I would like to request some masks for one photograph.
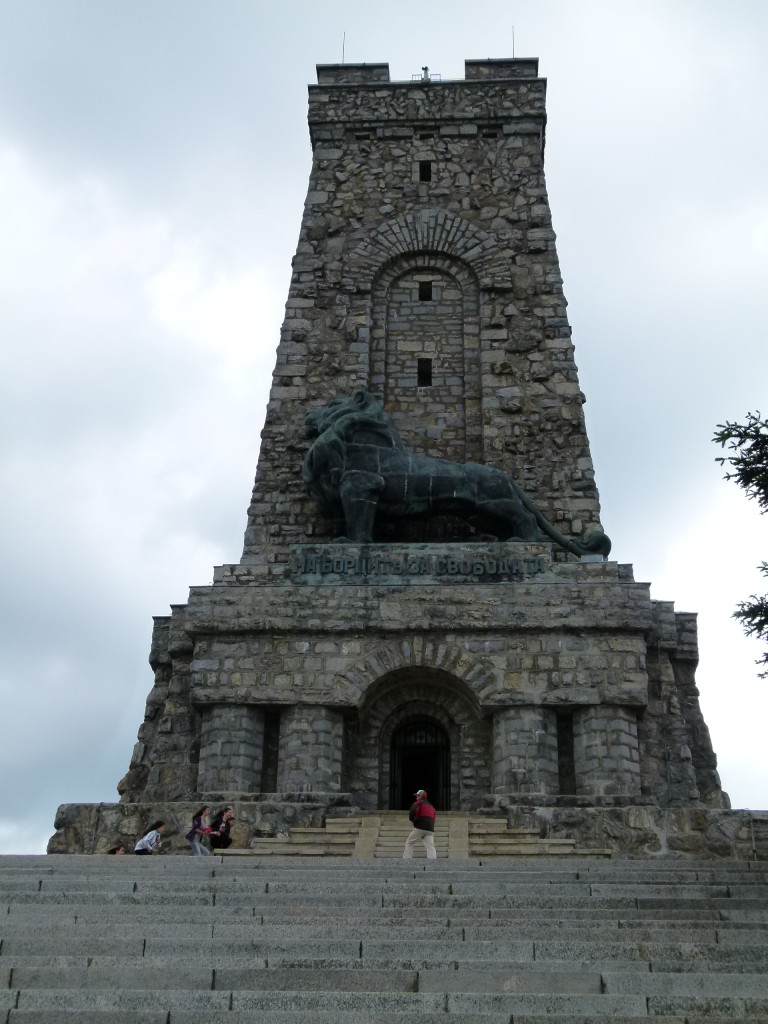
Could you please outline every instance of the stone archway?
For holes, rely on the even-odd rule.
[[[348,731],[344,789],[353,793],[357,804],[367,809],[402,809],[403,801],[417,788],[429,789],[423,777],[428,774],[443,810],[465,810],[479,806],[491,787],[491,728],[488,719],[483,716],[476,696],[464,681],[446,670],[413,665],[387,672],[370,685],[360,708],[356,728]],[[418,729],[425,732],[422,745]],[[418,746],[426,748],[420,756]]]

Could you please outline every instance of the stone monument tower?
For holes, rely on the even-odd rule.
[[[93,849],[152,813],[186,823],[190,807],[204,801],[236,804],[244,844],[277,815],[286,824],[344,807],[368,811],[406,807],[415,788],[427,788],[439,810],[490,811],[549,831],[627,850],[688,849],[692,832],[728,806],[695,689],[696,619],[650,597],[649,585],[634,580],[631,566],[606,560],[611,544],[604,535],[544,176],[546,82],[533,59],[466,61],[465,80],[391,82],[387,64],[320,66],[308,97],[313,161],[240,563],[217,568],[212,586],[191,588],[188,603],[156,619],[150,659],[156,676],[118,805],[61,807],[51,848]]]

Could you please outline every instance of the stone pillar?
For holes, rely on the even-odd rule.
[[[573,713],[576,794],[582,796],[608,796],[619,795],[636,797],[640,795],[641,782],[636,713],[633,709],[606,705],[583,707]]]
[[[492,782],[494,793],[555,795],[558,791],[557,731],[555,711],[538,705],[501,709],[494,714],[493,727],[493,759]]]
[[[261,783],[264,728],[264,712],[255,706],[226,704],[210,706],[203,711],[198,779],[198,792],[240,792],[255,793],[260,791]]]
[[[341,787],[343,720],[341,713],[325,707],[309,705],[296,705],[285,709],[281,718],[278,775],[278,789],[281,793],[296,791],[338,792]]]

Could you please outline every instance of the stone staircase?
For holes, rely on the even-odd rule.
[[[352,817],[328,818],[323,828],[292,828],[290,836],[258,839],[245,850],[229,849],[227,855],[338,856],[389,858],[401,859],[406,838],[411,828],[406,811],[381,811]],[[610,856],[611,850],[578,848],[574,839],[541,839],[538,831],[507,827],[506,820],[456,812],[440,812],[436,818],[435,845],[439,859],[465,859],[469,857],[578,855],[583,856]],[[427,859],[422,843],[415,847],[415,859]]]
[[[633,861],[572,856],[528,859],[474,858],[417,863],[378,857],[340,859],[319,857],[65,856],[0,858],[0,1020],[5,1024],[77,1022],[87,1024],[178,1024],[200,1019],[215,1024],[300,1024],[395,1024],[445,1021],[448,1015],[465,1024],[641,1024],[721,1024],[735,1020],[768,1024],[768,864],[750,862]]]
[[[250,845],[244,849],[231,848],[225,852],[225,856],[351,856],[354,852],[362,824],[359,818],[328,818],[324,827],[293,827],[289,836],[268,837],[252,840]]]

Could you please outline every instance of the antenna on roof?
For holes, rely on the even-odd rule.
[[[514,25],[512,25],[512,57],[514,60],[515,56],[515,32]]]
[[[346,33],[344,31],[343,35],[342,54],[342,64],[344,63],[345,59],[345,37]]]

